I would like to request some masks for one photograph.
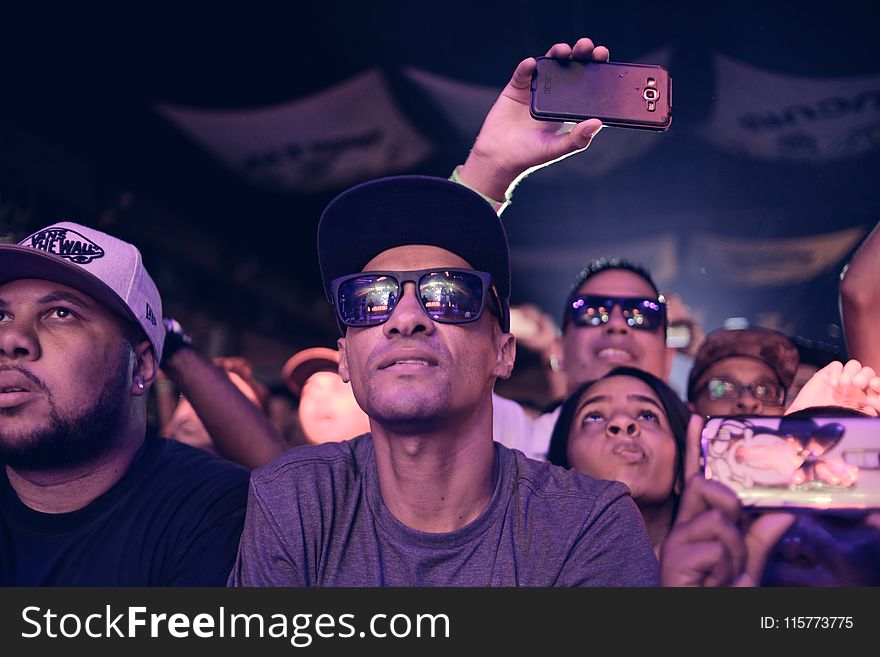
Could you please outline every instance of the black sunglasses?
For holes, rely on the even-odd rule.
[[[614,306],[619,306],[624,319],[629,326],[635,329],[654,330],[664,325],[666,318],[666,307],[665,300],[662,294],[659,298],[641,297],[615,297],[596,295],[573,295],[569,300],[567,311],[573,325],[581,327],[597,327],[609,322]]]
[[[487,293],[491,290],[495,295],[490,273],[464,269],[434,269],[407,271],[377,271],[363,272],[336,278],[331,283],[335,311],[340,322],[347,327],[366,327],[380,325],[390,318],[402,294],[404,282],[415,283],[418,298],[425,313],[433,320],[440,323],[457,324],[473,322],[479,319],[487,303]]]

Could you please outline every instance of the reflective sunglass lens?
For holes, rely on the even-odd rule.
[[[340,284],[337,293],[337,302],[340,316],[344,323],[350,326],[370,326],[384,322],[389,318],[396,304],[399,285],[394,278],[387,276],[363,276],[346,280]]]
[[[570,310],[573,323],[580,326],[599,326],[610,321],[611,314],[615,305],[619,306],[624,319],[629,326],[639,329],[652,330],[660,326],[663,319],[663,308],[658,301],[647,298],[635,298],[595,297],[588,295],[574,297]]]
[[[483,282],[478,276],[464,272],[437,272],[423,275],[418,286],[422,304],[429,316],[436,321],[447,323],[461,323],[473,321],[478,318],[483,300]]]

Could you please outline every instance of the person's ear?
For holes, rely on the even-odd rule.
[[[339,357],[338,372],[340,376],[345,383],[350,383],[350,371],[347,356],[346,341],[346,337],[342,337],[337,340],[337,345],[339,353]]]
[[[502,379],[506,379],[510,377],[515,363],[516,347],[516,340],[512,333],[504,333],[499,329],[496,335],[496,359],[494,371],[495,376]]]
[[[152,344],[149,340],[144,340],[132,344],[133,351],[134,365],[132,372],[132,378],[131,391],[134,396],[142,396],[154,382],[158,374],[158,364]]]

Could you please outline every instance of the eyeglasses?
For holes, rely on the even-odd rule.
[[[336,314],[343,325],[350,327],[366,327],[380,325],[390,318],[402,294],[404,283],[411,282],[415,284],[419,301],[426,314],[433,320],[440,323],[457,324],[473,322],[479,319],[487,303],[487,292],[492,290],[490,273],[473,270],[449,269],[427,269],[411,271],[387,271],[363,272],[337,278],[330,282]]]
[[[742,384],[737,381],[719,378],[711,378],[706,385],[706,391],[711,400],[738,400],[747,389],[755,399],[764,403],[780,406],[784,403],[785,391],[784,386],[774,383],[764,383]]]
[[[591,295],[575,295],[569,299],[568,313],[574,325],[584,327],[597,327],[609,322],[614,306],[619,306],[624,319],[628,326],[637,329],[654,330],[663,325],[666,318],[666,309],[665,300],[662,294],[659,298],[641,297],[614,297]]]

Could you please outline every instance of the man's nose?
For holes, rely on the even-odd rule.
[[[405,283],[389,320],[382,327],[387,338],[396,335],[408,336],[420,333],[430,334],[435,330],[434,322],[427,314],[417,296],[417,290],[414,283]]]
[[[0,329],[0,358],[7,360],[22,360],[29,361],[39,359],[40,352],[39,341],[33,328],[22,322],[11,321],[6,327]]]
[[[615,304],[612,308],[609,314],[609,320],[604,326],[606,332],[613,333],[627,333],[631,328],[628,324],[619,305]]]
[[[763,403],[755,397],[748,388],[745,388],[739,393],[736,405],[737,411],[740,414],[760,415],[763,410]]]

